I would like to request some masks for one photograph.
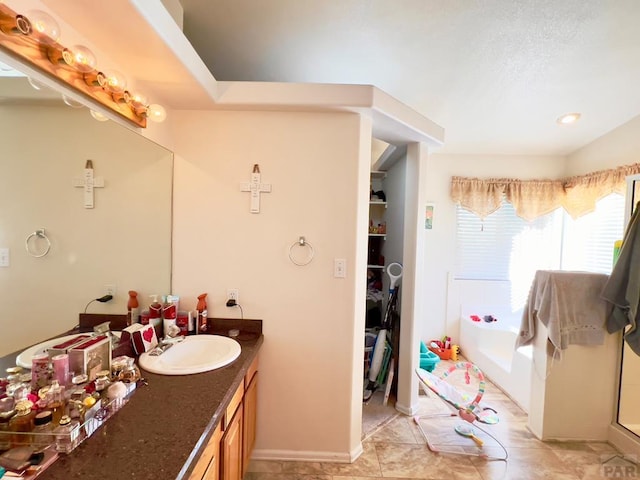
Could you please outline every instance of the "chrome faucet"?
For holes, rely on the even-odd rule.
[[[157,346],[148,352],[150,356],[160,356],[173,345],[180,342],[184,340],[184,337],[180,336],[178,337],[166,337],[159,342]]]

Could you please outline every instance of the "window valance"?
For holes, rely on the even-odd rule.
[[[626,189],[626,176],[640,173],[640,163],[556,180],[523,180],[506,178],[492,179],[469,178],[454,176],[451,182],[451,199],[483,219],[498,209],[504,198],[513,205],[517,215],[528,221],[551,212],[560,207],[564,208],[571,217],[575,218],[595,210],[596,201],[613,192],[624,194]]]

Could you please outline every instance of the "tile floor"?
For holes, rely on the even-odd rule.
[[[315,462],[281,461],[252,461],[244,480],[371,480],[376,478],[395,479],[464,480],[520,480],[539,479],[562,480],[601,480],[613,477],[617,470],[607,468],[625,461],[616,457],[618,452],[607,443],[540,442],[526,428],[526,414],[495,386],[488,381],[483,402],[498,411],[500,423],[483,427],[503,443],[508,453],[508,459],[491,461],[478,457],[431,452],[413,418],[402,415],[397,416],[364,439],[363,444],[364,453],[352,464]],[[472,440],[455,434],[453,429],[461,420],[457,417],[446,417],[433,420],[421,420],[422,426],[431,426],[429,439],[440,448],[459,451],[478,452]],[[431,394],[420,396],[420,415],[450,411],[440,399]],[[473,393],[477,392],[477,383],[473,376],[468,387],[464,385],[464,374],[457,372],[449,377],[457,388]],[[486,439],[482,451],[496,456],[501,452],[495,443],[476,429],[476,434]],[[614,478],[640,478],[640,470],[633,467],[633,476]],[[437,374],[447,366],[445,362],[441,362],[434,373]],[[602,463],[614,458],[603,467]],[[627,467],[623,462],[620,468]]]

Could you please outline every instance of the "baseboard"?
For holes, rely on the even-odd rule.
[[[396,402],[395,406],[396,410],[397,410],[401,413],[408,416],[413,416],[417,414],[419,410],[419,406],[417,403],[413,405],[409,406],[407,406],[403,405],[398,402]]]
[[[255,449],[252,454],[252,460],[266,460],[320,462],[351,463],[357,459],[363,452],[362,444],[360,442],[357,447],[350,453],[340,452],[308,451],[281,450],[261,449]]]
[[[608,442],[615,447],[625,455],[634,455],[638,458],[640,458],[640,440],[637,436],[618,424],[610,424],[608,431]]]

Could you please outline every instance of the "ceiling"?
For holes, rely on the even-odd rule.
[[[567,155],[640,114],[640,0],[360,0],[181,0],[184,10],[184,32],[217,80],[371,84],[381,89],[445,128],[445,144],[439,152],[473,154]],[[581,112],[582,119],[570,127],[557,125],[556,118],[567,112]]]

